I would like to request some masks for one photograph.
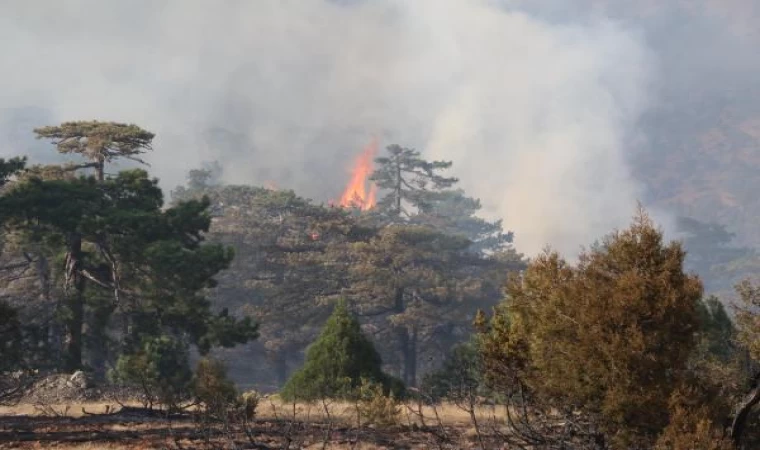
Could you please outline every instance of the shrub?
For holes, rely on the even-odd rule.
[[[203,357],[198,363],[194,381],[194,393],[197,399],[205,408],[206,412],[214,416],[220,417],[226,413],[230,408],[236,405],[238,398],[238,393],[233,382],[227,376],[226,366],[220,361]]]
[[[293,374],[281,391],[282,398],[287,401],[299,400],[312,401],[324,398],[355,399],[362,377],[380,384],[386,394],[392,393],[397,396],[403,395],[403,384],[381,370],[382,361],[372,342],[361,332],[359,323],[349,312],[344,302],[340,302],[325,325],[319,337],[308,349],[304,366]]]
[[[678,242],[666,243],[662,233],[641,210],[630,227],[612,234],[580,255],[577,264],[572,265],[555,252],[548,251],[536,257],[521,276],[513,278],[507,285],[507,297],[489,321],[478,320],[485,376],[491,386],[510,395],[517,388],[534,403],[539,404],[548,412],[560,411],[565,415],[579,413],[589,422],[584,431],[596,435],[598,429],[614,449],[628,449],[639,441],[650,447],[669,422],[668,400],[675,389],[692,372],[689,364],[701,323],[698,308],[702,292],[701,281],[694,275],[686,273],[683,266],[685,253]]]
[[[189,366],[187,346],[175,338],[167,336],[144,339],[141,347],[137,352],[122,355],[117,361],[116,366],[111,375],[112,381],[135,385],[142,389],[148,406],[152,408],[154,404],[161,404],[167,406],[169,410],[175,409],[180,403],[188,398],[191,392],[192,374]]]
[[[254,419],[256,415],[256,411],[261,400],[261,396],[256,390],[251,390],[243,393],[239,398],[240,408],[246,420],[250,420]]]
[[[359,390],[358,410],[362,421],[365,425],[373,425],[379,428],[388,428],[397,426],[400,422],[401,409],[398,401],[392,393],[387,395],[382,384],[362,378]]]

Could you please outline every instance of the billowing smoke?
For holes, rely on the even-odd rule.
[[[384,144],[396,143],[420,149],[428,157],[454,160],[454,173],[471,194],[481,198],[488,216],[504,218],[506,226],[516,232],[517,247],[530,255],[548,243],[568,253],[629,220],[637,199],[646,199],[648,193],[633,179],[627,154],[648,144],[638,125],[663,80],[658,53],[638,23],[593,8],[590,13],[558,9],[552,1],[436,0],[225,0],[133,0],[126,2],[56,0],[27,2],[0,0],[0,50],[3,62],[0,72],[0,155],[30,152],[40,160],[53,149],[31,141],[30,127],[68,120],[93,119],[133,122],[157,133],[156,150],[148,159],[167,190],[182,182],[185,173],[205,161],[220,160],[227,182],[262,184],[272,182],[318,200],[334,199],[340,193],[347,166],[374,135]]]

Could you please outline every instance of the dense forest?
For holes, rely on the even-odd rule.
[[[760,440],[760,314],[760,287],[746,280],[736,284],[734,304],[710,294],[726,287],[705,287],[693,268],[705,272],[738,260],[753,261],[754,253],[731,245],[731,235],[721,228],[682,217],[685,240],[669,242],[643,209],[635,212],[628,228],[610,231],[572,261],[549,249],[531,260],[518,253],[504,224],[479,218],[480,202],[459,187],[449,161],[426,161],[417,150],[391,144],[378,154],[375,146],[358,158],[355,174],[341,199],[327,206],[274,187],[221,184],[219,165],[213,164],[189,172],[186,185],[174,188],[168,201],[143,164],[141,155],[152,150],[153,133],[131,124],[91,121],[36,128],[34,134],[73,161],[54,165],[35,164],[23,155],[0,161],[0,301],[0,402],[11,403],[24,399],[51,373],[82,374],[98,385],[133,388],[148,408],[173,412],[194,405],[213,421],[240,407],[250,420],[260,396],[271,392],[290,402],[356,401],[375,412],[358,414],[379,426],[393,420],[396,402],[453,403],[470,412],[479,446],[512,445],[516,448],[707,449],[753,448]],[[474,412],[479,405],[501,405],[507,413],[503,423],[487,423]],[[137,168],[112,171],[119,161],[132,161]]]

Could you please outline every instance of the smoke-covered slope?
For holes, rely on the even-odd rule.
[[[760,214],[754,178],[760,121],[758,10],[754,0],[704,0],[619,2],[611,0],[401,0],[209,2],[188,0],[134,1],[123,7],[90,0],[27,2],[1,0],[0,45],[6,64],[0,75],[0,155],[46,151],[21,129],[75,118],[132,121],[158,133],[151,167],[168,189],[178,184],[186,171],[214,158],[223,164],[228,182],[261,184],[271,181],[318,200],[330,200],[340,193],[348,165],[373,135],[383,144],[396,142],[423,150],[427,157],[451,158],[466,190],[481,199],[486,210],[516,232],[516,246],[530,255],[549,243],[569,254],[616,226],[625,225],[639,199],[655,209],[656,216],[669,228],[676,213],[724,222],[747,243],[760,244],[760,235],[752,225]]]

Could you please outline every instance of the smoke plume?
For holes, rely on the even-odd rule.
[[[374,135],[383,146],[394,142],[421,150],[426,157],[451,160],[465,190],[483,201],[486,216],[503,218],[506,227],[515,231],[518,250],[531,254],[548,244],[569,253],[629,220],[638,199],[647,199],[647,191],[633,178],[627,155],[648,144],[639,122],[664,84],[660,56],[639,16],[630,21],[626,12],[591,9],[587,12],[562,8],[552,1],[436,0],[258,0],[254,1],[146,0],[107,2],[92,0],[55,0],[28,2],[0,0],[0,48],[4,62],[0,77],[0,155],[31,152],[37,161],[50,157],[51,147],[31,140],[31,127],[69,120],[110,120],[132,122],[157,133],[154,152],[147,159],[167,190],[182,182],[186,171],[216,159],[223,165],[226,182],[261,184],[272,182],[323,202],[338,197],[347,178],[346,169]]]

